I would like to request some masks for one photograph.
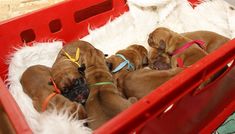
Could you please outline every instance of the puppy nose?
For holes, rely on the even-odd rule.
[[[80,85],[84,85],[85,83],[85,82],[84,78],[77,78],[79,79],[75,79],[74,84],[76,86]]]

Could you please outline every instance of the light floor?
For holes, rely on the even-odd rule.
[[[0,0],[0,22],[7,19],[27,13],[41,8],[47,7],[56,3],[63,1],[64,0]]]

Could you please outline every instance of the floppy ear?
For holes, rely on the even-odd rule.
[[[148,66],[149,63],[147,62],[149,61],[147,56],[144,56],[142,63],[143,66],[145,66],[143,67]]]
[[[161,40],[159,42],[159,49],[164,50],[166,49],[166,45],[165,41]]]
[[[84,74],[85,68],[86,70],[85,64],[81,64],[81,65],[82,66],[78,67],[78,71],[81,73],[82,71]]]
[[[151,34],[153,33],[149,34],[148,43],[150,47],[156,47],[155,42],[154,44],[153,34]]]
[[[106,64],[109,69],[109,71],[112,71],[113,65],[111,62],[106,61]]]

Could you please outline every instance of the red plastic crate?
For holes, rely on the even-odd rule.
[[[210,133],[224,121],[231,113],[235,111],[235,83],[233,82],[235,78],[235,69],[233,65],[218,79],[202,90],[198,91],[194,90],[203,80],[222,68],[229,62],[235,58],[235,40],[232,40],[216,51],[207,56],[198,62],[158,88],[135,104],[130,108],[120,114],[96,130],[95,133],[128,133],[132,132],[143,133],[205,133]],[[72,0],[60,3],[52,7],[38,11],[0,23],[0,53],[1,57],[0,62],[0,102],[8,115],[11,122],[17,133],[32,133],[16,103],[8,91],[2,80],[5,80],[7,72],[7,66],[4,61],[12,51],[14,47],[22,45],[24,41],[29,45],[34,41],[41,41],[52,38],[55,39],[62,39],[68,42],[88,34],[88,25],[93,28],[102,26],[109,20],[117,17],[122,13],[128,10],[125,0]],[[175,104],[168,112],[163,112],[173,104]],[[197,0],[188,0],[196,4]]]

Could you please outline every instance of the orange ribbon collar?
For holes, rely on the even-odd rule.
[[[44,101],[42,105],[42,111],[43,113],[46,109],[50,100],[57,94],[61,94],[61,92],[58,88],[53,80],[54,79],[50,79],[50,80],[52,83],[55,90],[54,91],[54,92],[47,96],[47,97]]]

